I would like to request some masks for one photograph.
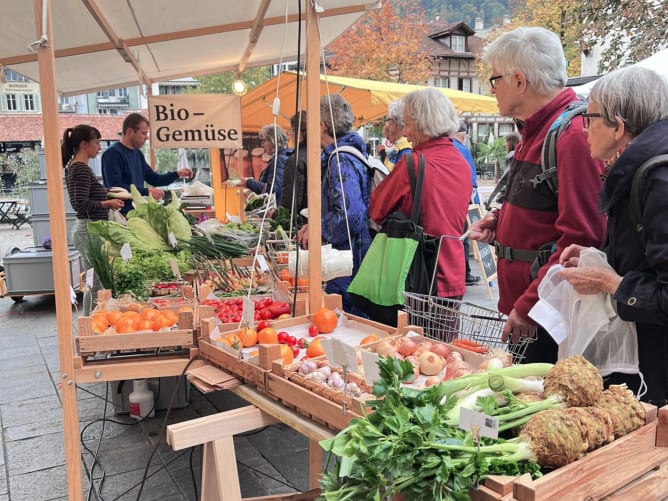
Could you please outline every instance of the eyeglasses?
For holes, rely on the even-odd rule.
[[[593,118],[598,118],[602,117],[602,113],[585,113],[581,115],[583,120],[583,127],[587,130],[590,126],[590,119]]]
[[[505,76],[503,75],[497,75],[489,78],[489,82],[492,89],[495,89],[496,87],[496,81],[503,78]]]
[[[383,121],[386,123],[392,122],[395,119],[391,118],[387,118]]]

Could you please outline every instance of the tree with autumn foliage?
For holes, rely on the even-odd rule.
[[[514,15],[512,27],[523,26],[539,26],[550,30],[559,35],[568,65],[567,70],[569,76],[579,76],[581,71],[581,45],[580,45],[582,26],[579,16],[579,11],[581,4],[581,0],[522,0],[514,3]]]
[[[604,45],[598,71],[605,72],[641,60],[654,54],[668,45],[668,18],[665,0],[580,0],[579,5],[584,37],[583,49],[591,49],[596,43]]]
[[[381,81],[392,81],[402,83],[425,84],[432,73],[432,61],[430,56],[424,52],[421,46],[426,33],[426,24],[420,7],[412,0],[403,0],[395,2],[384,1],[380,9],[370,10],[326,48],[326,52],[332,54],[328,61],[331,74]]]
[[[195,77],[199,85],[189,91],[190,93],[201,94],[214,94],[218,93],[227,94],[232,94],[232,83],[236,80],[237,76],[236,72],[232,71],[205,76]],[[253,89],[271,78],[271,66],[262,66],[264,67],[249,68],[243,71],[240,76],[247,84],[249,90]]]

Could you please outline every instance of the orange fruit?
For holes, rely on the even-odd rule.
[[[324,334],[332,332],[336,328],[338,320],[336,313],[332,310],[326,307],[322,307],[315,312],[312,317],[312,323],[318,327],[320,333]]]
[[[279,274],[279,278],[281,281],[288,282],[290,283],[294,281],[294,279],[287,268],[280,270]]]
[[[120,318],[121,319],[126,319],[131,320],[135,322],[137,322],[142,319],[142,318],[138,312],[134,311],[125,311]]]
[[[306,354],[307,358],[313,358],[321,356],[325,354],[324,350],[322,346],[320,337],[315,337],[310,343],[306,350]]]
[[[244,328],[239,331],[239,336],[242,341],[243,347],[250,347],[255,346],[258,342],[258,335],[255,329],[251,328]]]
[[[174,323],[171,318],[163,314],[160,314],[152,319],[152,331],[158,331],[163,328],[171,327]]]
[[[129,311],[133,311],[137,312],[141,309],[143,305],[140,303],[131,303],[126,306],[126,310]]]
[[[120,311],[116,310],[114,311],[110,311],[106,312],[106,318],[109,323],[109,324],[114,325],[123,314]]]
[[[161,314],[171,321],[170,326],[178,322],[178,314],[173,310],[164,310]]]
[[[107,329],[108,325],[106,320],[101,318],[99,316],[97,317],[93,317],[91,321],[91,327],[94,333],[97,334],[103,334],[106,329]]]
[[[132,332],[137,330],[138,321],[135,321],[129,318],[120,318],[116,323],[114,327],[117,333],[121,334],[126,333]]]
[[[239,350],[243,347],[241,338],[236,334],[238,333],[229,333],[223,337],[224,342],[229,346],[235,350]]]
[[[139,313],[141,319],[146,320],[151,320],[159,314],[158,310],[157,310],[153,308],[143,308]]]
[[[281,353],[281,357],[283,361],[286,366],[292,363],[294,359],[294,356],[291,348],[285,344],[281,344],[280,347]]]
[[[374,333],[371,333],[365,337],[360,341],[360,345],[364,345],[375,342],[379,339],[378,335]]]
[[[258,333],[258,343],[263,344],[277,344],[278,340],[277,333],[275,329],[271,327],[267,327],[263,329]]]
[[[149,319],[143,319],[138,322],[137,326],[137,330],[141,331],[152,330],[153,326],[153,321]]]

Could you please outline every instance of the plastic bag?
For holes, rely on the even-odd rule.
[[[186,186],[183,190],[183,196],[212,196],[214,191],[213,189],[200,181],[196,181]]]
[[[340,277],[346,277],[352,275],[353,261],[352,250],[341,250],[333,249],[330,243],[321,247],[321,260],[322,264],[321,269],[322,281],[328,281]],[[309,251],[301,249],[299,249],[299,271],[298,276],[304,277],[308,276],[309,262]],[[297,257],[297,251],[290,251],[288,255],[288,267],[292,275],[295,276]]]
[[[610,294],[582,295],[578,294],[567,281],[559,276],[560,265],[554,265],[548,272],[538,288],[539,302],[529,311],[529,316],[544,327],[559,345],[558,355],[559,359],[578,354],[583,356],[598,368],[603,377],[615,372],[631,374],[639,373],[638,347],[635,323],[622,320],[617,314],[616,305]],[[594,248],[587,248],[580,253],[579,267],[600,267],[612,270],[603,252]]]

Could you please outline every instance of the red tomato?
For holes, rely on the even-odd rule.
[[[271,325],[271,323],[267,320],[261,320],[257,325],[256,330],[259,332],[265,328],[270,327]]]
[[[297,358],[300,352],[300,348],[297,346],[290,346],[292,350],[293,356],[293,357]]]
[[[261,318],[266,320],[271,319],[273,315],[272,315],[271,311],[265,308],[264,308],[260,310],[260,314]]]
[[[290,336],[289,333],[285,332],[286,331],[282,331],[277,333],[278,342],[281,344],[285,344],[289,336]]]
[[[295,346],[297,345],[297,341],[296,337],[292,336],[288,336],[286,340],[286,344],[289,346]]]
[[[297,341],[297,345],[300,349],[304,349],[308,347],[309,343],[309,341],[305,338],[301,338]]]
[[[308,330],[308,333],[310,337],[315,337],[319,335],[319,328],[315,325],[311,325]]]

